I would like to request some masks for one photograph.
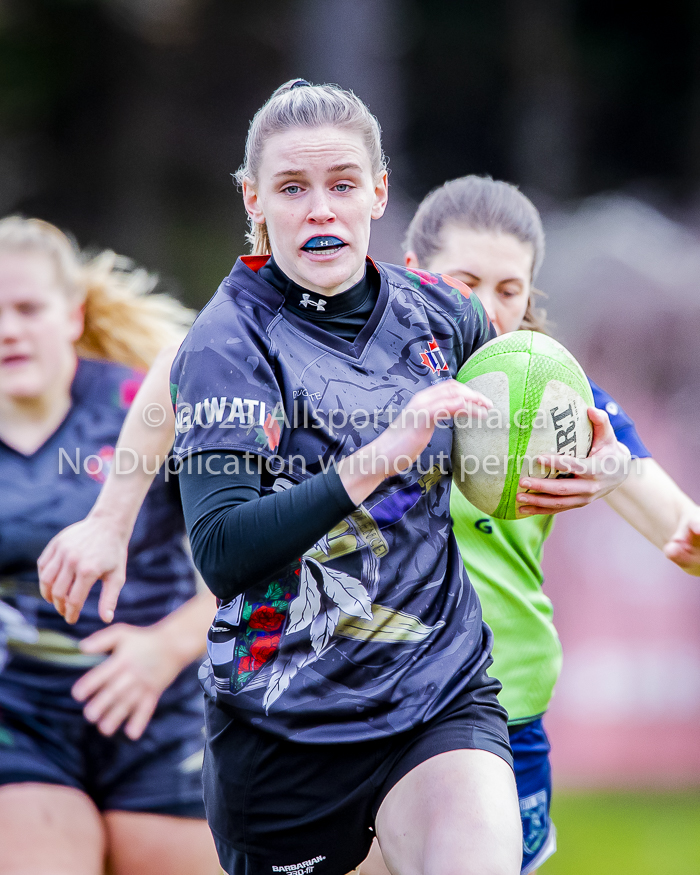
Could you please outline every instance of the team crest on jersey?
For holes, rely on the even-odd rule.
[[[421,350],[420,355],[421,362],[429,368],[432,373],[440,372],[449,370],[447,363],[434,337],[428,342],[428,348]]]

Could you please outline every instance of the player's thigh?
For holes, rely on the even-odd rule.
[[[36,783],[19,783],[0,786],[0,875],[102,875],[105,846],[104,826],[101,815],[90,798],[77,789],[56,785]]]
[[[360,875],[390,875],[383,858],[382,853],[376,838],[373,842],[368,856],[359,869]]]
[[[445,752],[426,760],[406,774],[389,792],[380,807],[376,820],[377,835],[384,859],[392,875],[518,875],[521,867],[522,835],[517,794],[512,770],[504,760],[490,752],[470,749]]]
[[[121,811],[107,811],[104,816],[107,830],[108,852],[108,867],[110,875],[195,875],[218,875],[221,871],[211,833],[205,820],[167,815]]]

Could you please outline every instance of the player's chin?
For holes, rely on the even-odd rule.
[[[357,257],[347,245],[331,255],[320,255],[301,251],[301,268],[300,273],[311,282],[331,288],[340,285],[357,273],[364,260]]]

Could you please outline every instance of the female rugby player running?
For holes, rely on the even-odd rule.
[[[102,875],[106,864],[114,875],[217,873],[216,853],[205,823],[201,790],[202,712],[195,661],[215,608],[210,594],[195,595],[193,568],[183,548],[184,523],[175,484],[160,478],[149,493],[131,539],[126,581],[115,626],[105,627],[98,617],[96,599],[88,599],[78,625],[70,627],[40,596],[35,563],[49,540],[69,523],[82,518],[95,501],[128,407],[144,370],[162,344],[183,336],[189,313],[163,296],[143,296],[152,282],[145,273],[121,270],[112,252],[86,263],[61,231],[42,221],[10,218],[0,221],[0,598],[0,874]]]
[[[479,595],[485,620],[494,632],[493,671],[504,687],[498,697],[507,710],[523,829],[523,873],[531,873],[556,849],[554,828],[549,819],[551,788],[549,743],[542,724],[561,666],[561,647],[552,620],[552,605],[542,591],[542,547],[554,523],[550,511],[572,503],[570,480],[553,481],[551,489],[561,496],[520,494],[521,513],[530,519],[510,521],[489,518],[470,504],[458,490],[452,490],[451,509],[456,537],[470,578]],[[520,329],[546,330],[544,312],[537,308],[533,282],[544,256],[544,233],[538,210],[515,186],[488,178],[469,176],[446,183],[424,199],[409,227],[406,243],[406,265],[417,270],[418,279],[427,275],[419,270],[448,274],[465,282],[477,294],[499,334]],[[689,574],[700,575],[700,510],[650,457],[628,416],[608,394],[591,382],[596,406],[608,412],[618,439],[637,457],[628,479],[605,499],[618,513]],[[583,480],[579,488],[596,497],[600,486],[585,472],[586,463],[574,462]],[[376,875],[384,870],[375,850],[362,875]],[[522,481],[523,488],[539,485]]]
[[[193,554],[206,582],[222,602],[209,636],[209,662],[204,673],[208,734],[205,773],[207,812],[223,866],[229,873],[298,872],[343,875],[364,860],[375,830],[392,873],[518,873],[522,844],[504,714],[495,697],[498,684],[488,677],[490,638],[449,528],[449,464],[453,414],[487,409],[489,402],[450,379],[472,352],[494,335],[477,297],[449,277],[420,283],[412,272],[367,260],[370,223],[386,208],[387,178],[377,122],[352,92],[298,81],[280,88],[252,121],[241,178],[257,256],[239,260],[187,337],[171,371],[177,414],[175,450],[183,462],[180,485]],[[82,571],[99,544],[124,538],[123,507],[112,512],[102,498],[89,518],[55,540],[40,563],[43,592],[63,612],[76,617],[95,577]],[[147,379],[133,416],[163,396],[165,362],[161,361]],[[143,479],[128,484],[113,471],[105,490],[137,500]],[[621,457],[611,429],[598,422],[595,450]],[[154,439],[147,451],[129,421],[123,441],[151,461],[159,453]],[[120,587],[110,579],[102,594],[103,616],[110,616]],[[78,561],[66,545],[82,545]]]

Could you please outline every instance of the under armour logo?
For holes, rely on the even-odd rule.
[[[322,300],[312,300],[308,293],[304,293],[301,300],[300,305],[304,307],[313,306],[315,307],[317,311],[325,311],[326,302]]]

